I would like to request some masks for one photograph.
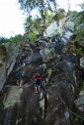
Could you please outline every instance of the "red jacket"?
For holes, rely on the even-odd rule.
[[[39,76],[35,73],[33,76],[33,77],[36,81],[41,80],[41,76]]]

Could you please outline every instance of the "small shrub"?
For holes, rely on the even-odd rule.
[[[37,40],[37,36],[34,32],[30,32],[29,35],[30,38],[35,42]]]
[[[76,41],[78,41],[78,42],[84,38],[84,28],[79,29],[81,30],[76,30]]]
[[[81,55],[83,51],[84,50],[80,47],[76,49],[76,53],[77,55]]]
[[[59,35],[58,29],[55,30],[56,35]]]

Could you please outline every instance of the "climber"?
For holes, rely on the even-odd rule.
[[[40,92],[41,82],[41,76],[40,72],[38,72],[33,75],[34,80],[34,84],[35,92],[36,93]]]
[[[17,74],[17,86],[18,84],[21,88],[23,83],[22,77],[23,75],[23,70],[21,69],[20,69]]]
[[[23,84],[23,71],[26,65],[26,64],[25,60],[21,60],[19,70],[18,68],[17,77],[17,86],[18,84],[21,88]]]

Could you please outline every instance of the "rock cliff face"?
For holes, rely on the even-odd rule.
[[[28,64],[27,65],[24,69],[24,79],[25,83],[22,88],[20,88],[16,85],[11,85],[6,87],[5,94],[3,94],[3,101],[1,107],[1,116],[0,120],[1,124],[5,125],[18,125],[25,125],[29,124],[27,125],[39,124],[37,125],[44,124],[48,125],[51,124],[57,124],[59,125],[64,124],[62,125],[68,124],[72,125],[72,121],[71,118],[72,116],[69,110],[73,110],[73,105],[76,94],[78,92],[77,88],[78,88],[79,81],[76,81],[79,75],[76,70],[77,68],[78,63],[76,63],[78,59],[72,54],[73,55],[65,55],[67,54],[61,55],[63,54],[58,55],[55,50],[55,46],[53,49],[44,47],[46,49],[36,49],[31,55],[24,59],[28,60]],[[42,72],[42,78],[44,82],[46,87],[46,92],[45,90],[45,86],[41,91],[41,93],[35,94],[34,92],[32,74],[40,69]],[[13,77],[15,73],[16,72],[13,72]],[[13,70],[17,70],[17,66],[16,68]],[[42,96],[43,93],[45,93],[43,97]],[[14,77],[11,78],[14,79]]]
[[[80,109],[82,108],[83,109],[84,108],[82,99],[84,94],[83,93],[83,89],[79,96],[80,89],[79,88],[83,82],[83,76],[82,78],[83,70],[83,58],[77,55],[77,46],[74,41],[69,40],[71,39],[72,30],[69,29],[70,35],[69,34],[66,40],[65,36],[68,29],[66,27],[66,32],[61,37],[56,35],[52,38],[40,40],[39,39],[39,43],[32,44],[28,40],[18,45],[17,46],[19,53],[15,54],[15,52],[12,58],[12,62],[16,62],[14,63],[7,63],[14,69],[10,68],[8,68],[12,70],[8,70],[7,75],[10,74],[5,86],[5,90],[4,90],[0,99],[1,103],[0,104],[0,124],[3,125],[75,125],[73,119],[73,112],[77,113],[79,116],[84,117],[84,111]],[[41,91],[39,94],[34,93],[33,79],[32,77],[34,72],[36,72],[40,70],[41,72],[42,78],[42,82]],[[21,89],[16,83],[17,77],[16,79],[16,74],[20,66],[20,62],[23,60],[27,61],[26,62],[26,66],[23,70],[23,77],[24,83]],[[4,63],[2,63],[6,66],[7,61],[3,61],[7,59],[7,50],[3,45],[3,51],[0,52],[2,52],[1,59]],[[84,123],[82,119],[80,119],[80,125],[83,125]],[[6,71],[5,69],[4,72]]]
[[[17,44],[6,43],[6,44],[0,46],[0,92],[1,92],[5,83],[13,68],[16,61],[16,58],[19,52],[19,48],[21,43]]]
[[[0,93],[6,80],[6,48],[4,46],[0,46]]]

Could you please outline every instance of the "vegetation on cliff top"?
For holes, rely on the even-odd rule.
[[[46,27],[47,24],[43,22],[47,19],[47,20],[53,17],[53,12],[56,15],[58,15],[57,6],[57,2],[56,4],[55,0],[46,0],[46,4],[43,0],[40,0],[38,3],[38,0],[18,0],[19,4],[20,2],[21,9],[22,9],[28,13],[28,15],[24,24],[25,32],[29,32],[27,34],[30,38],[31,39],[34,41],[36,41],[37,37],[37,36],[33,31],[34,29],[32,31],[32,25],[33,27],[33,28],[40,29],[38,30],[40,34],[41,33],[42,33]],[[81,12],[71,11],[69,9],[68,14],[71,19],[73,19],[73,20],[75,24],[75,31],[76,37],[75,39],[77,42],[81,40],[84,40],[84,16],[83,18],[84,14],[84,1],[80,6],[82,10]],[[9,39],[2,37],[0,37],[0,44],[8,42],[15,43],[22,41],[24,38],[24,34],[23,36],[18,34],[19,35],[17,35],[14,37],[10,37]],[[36,19],[32,19],[32,16],[30,15],[30,11],[36,8],[37,8],[38,8],[39,14],[40,12],[40,17],[38,17],[38,14]],[[62,14],[61,12],[65,12],[65,10],[64,9],[60,9],[60,15],[61,14]],[[51,4],[53,5],[54,9],[52,8]],[[39,25],[42,24],[42,26]],[[56,18],[57,20],[57,17]]]

